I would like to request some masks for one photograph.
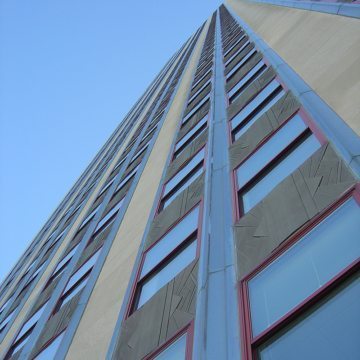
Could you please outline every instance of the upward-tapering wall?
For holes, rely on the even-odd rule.
[[[360,90],[360,19],[337,15],[266,4],[261,4],[248,0],[226,0],[225,4],[229,5],[274,51],[278,53],[289,66],[293,68],[344,121],[358,134],[360,134],[360,101],[355,101]]]

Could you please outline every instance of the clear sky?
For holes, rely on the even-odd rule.
[[[222,2],[217,0],[145,1],[95,0],[0,0],[0,223],[1,229],[0,246],[0,281],[6,275],[44,223],[111,133],[169,58]]]

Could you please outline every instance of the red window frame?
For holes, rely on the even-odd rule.
[[[99,252],[99,256],[100,256],[103,246],[99,247],[100,248],[95,249],[93,253],[87,257],[87,258],[82,264],[82,265],[77,268],[73,271],[69,277],[59,298],[54,307],[50,317],[51,317],[57,313],[62,307],[64,301],[67,297],[70,294],[79,286],[80,286],[82,282],[89,278],[93,269],[96,265],[96,260],[92,267],[85,273],[65,292],[63,291],[66,289],[67,285],[74,274],[78,272],[89,260],[95,253]],[[85,289],[86,285],[86,283],[84,287]]]
[[[171,161],[173,161],[179,157],[179,155],[178,154],[175,158],[175,154],[178,152],[180,153],[188,146],[194,141],[193,134],[192,138],[191,136],[188,141],[190,141],[185,147],[181,147],[177,150],[175,150],[176,146],[194,127],[205,117],[207,118],[206,120],[205,129],[208,128],[209,124],[210,114],[210,108],[209,111],[194,125],[179,139],[178,139],[174,145],[173,150],[171,157]],[[182,150],[179,152],[180,148]]]
[[[155,215],[156,216],[164,210],[163,201],[165,197],[164,194],[166,184],[170,181],[188,164],[197,154],[203,150],[204,150],[204,158],[202,162],[202,167],[205,173],[206,168],[207,148],[207,144],[202,147],[186,161],[182,164],[174,175],[162,185],[162,190],[159,199]],[[181,185],[179,186],[191,173],[197,169],[197,165],[195,168],[184,177],[182,181],[175,186],[166,196],[166,197],[170,194],[175,193],[180,186],[181,188]]]
[[[278,162],[282,158],[286,156],[288,152],[292,150],[296,145],[309,131],[315,136],[321,145],[327,144],[327,140],[319,130],[318,128],[307,114],[303,108],[301,108],[292,114],[276,129],[261,140],[257,145],[252,152],[247,155],[236,167],[232,172],[232,184],[234,191],[233,203],[235,219],[234,220],[236,221],[245,215],[242,204],[239,199],[241,193],[250,188],[267,172],[269,168]],[[269,162],[255,175],[245,184],[239,188],[236,173],[238,168],[243,164],[263,145],[291,120],[296,116],[294,115],[299,115],[308,128],[308,129],[303,132],[295,139],[273,159]]]
[[[186,334],[186,353],[185,360],[191,360],[192,358],[193,341],[194,329],[194,321],[193,319],[190,323],[181,329],[172,337],[157,349],[151,353],[145,356],[142,360],[152,360],[162,353],[164,351],[174,343],[182,336]]]
[[[239,94],[230,104],[230,98],[231,98],[237,94],[241,88],[236,91],[232,96],[229,96],[229,92],[253,69],[258,63],[262,61],[265,65],[266,67],[265,71],[270,68],[271,64],[269,62],[266,58],[263,57],[259,59],[259,61],[246,73],[245,73],[233,87],[227,91],[225,97],[226,97],[226,101],[227,107],[233,104],[239,96]],[[248,79],[249,85],[248,83],[247,87],[255,80]],[[280,83],[284,90],[285,92],[286,90],[284,86],[286,86],[284,84]],[[258,53],[262,55],[261,52],[257,51]],[[223,64],[224,68],[224,72],[225,71],[225,67]],[[246,63],[246,61],[243,65],[243,67]],[[240,92],[242,92],[246,89],[244,89]],[[232,118],[229,122],[231,123]],[[242,86],[244,87],[246,83]],[[255,76],[255,75],[256,74],[252,75]],[[248,59],[249,60],[252,58]]]
[[[60,336],[68,329],[66,328],[59,333],[53,336],[46,342],[45,343],[36,354],[36,355],[32,357],[32,360],[34,360],[47,348],[51,345],[53,341],[54,341]],[[59,347],[57,350],[58,351]],[[60,343],[61,345],[61,342]]]
[[[231,127],[232,120],[249,104],[253,101],[260,92],[271,82],[275,80],[278,81],[284,92],[288,91],[289,90],[285,83],[280,79],[278,75],[275,76],[270,80],[266,86],[258,91],[250,98],[248,100],[241,108],[239,108],[235,115],[228,121],[228,134],[229,144],[235,143],[237,140],[234,139],[233,133],[237,128],[240,129],[244,126],[249,122],[250,122],[253,117],[249,115],[245,121],[241,124],[243,125],[239,127],[239,126],[233,129]],[[262,61],[268,66],[270,65],[269,64],[266,59],[263,56]],[[228,104],[228,99],[226,99],[226,100]]]
[[[182,250],[185,246],[191,242],[193,238],[193,233],[186,238],[174,249],[151,270],[141,279],[140,278],[141,273],[146,256],[147,252],[151,249],[158,243],[173,229],[190,213],[197,207],[199,207],[199,211],[198,224],[196,232],[196,241],[197,243],[195,260],[199,258],[200,254],[201,239],[202,229],[203,207],[203,200],[201,200],[190,209],[181,217],[176,220],[166,231],[163,235],[148,248],[143,252],[136,272],[136,276],[132,286],[131,293],[128,304],[124,319],[125,320],[135,312],[138,310],[134,309],[137,301],[138,291],[142,284],[161,268],[166,262],[173,258],[175,254]]]
[[[285,314],[274,323],[255,337],[252,336],[252,329],[248,283],[259,273],[291,247],[299,241],[317,225],[319,224],[348,200],[353,197],[360,208],[360,182],[350,188],[341,195],[339,199],[334,202],[306,223],[286,240],[269,256],[253,270],[241,279],[238,288],[240,321],[241,331],[241,341],[243,360],[258,360],[257,349],[268,340],[287,326],[297,319],[301,318],[304,313],[322,300],[336,288],[349,278],[360,269],[360,258],[353,262],[312,294],[304,299],[301,303]]]

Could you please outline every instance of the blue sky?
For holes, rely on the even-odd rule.
[[[1,229],[0,282],[14,264],[44,223],[111,133],[168,59],[222,2],[217,0],[197,1],[144,1],[42,0],[23,1],[15,0],[0,0],[0,223]]]

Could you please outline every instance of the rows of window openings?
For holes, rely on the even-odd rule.
[[[158,291],[195,260],[198,255],[199,240],[200,236],[201,203],[199,203],[167,230],[163,236],[144,252],[129,305],[127,317],[142,306],[154,296]],[[161,210],[167,207],[169,203],[203,171],[205,149],[203,148],[182,166],[175,176],[170,179],[164,186],[162,198],[160,202]],[[191,324],[182,330],[164,346],[145,358],[149,359],[187,358],[191,351]],[[198,116],[199,120],[175,143],[172,160],[176,159],[186,147],[199,137],[206,127],[209,114],[209,106],[202,117]],[[198,66],[200,72],[204,66],[204,61],[212,61],[215,24],[214,17],[208,32]],[[193,118],[200,114],[201,105],[194,114]],[[188,103],[190,105],[194,98],[190,93]],[[185,123],[183,123],[178,132],[181,132]]]
[[[94,252],[84,261],[79,260],[77,268],[70,277],[59,299],[54,308],[51,316],[49,320],[62,309],[67,304],[78,295],[78,297],[86,285],[106,238],[103,233],[108,233],[123,202],[122,199],[102,217],[95,228],[92,235],[89,240],[83,253],[86,254],[88,249],[95,243]],[[77,235],[88,225],[98,209],[97,207],[84,219],[78,231],[69,245],[69,250],[65,251],[66,255],[59,261],[49,279],[44,287],[43,292],[47,295],[45,298],[39,297],[42,301],[40,306],[36,303],[37,310],[33,314],[24,324],[15,339],[7,355],[9,359],[17,354],[16,353],[22,350],[28,340],[50,297],[52,292],[47,290],[51,286],[53,291],[61,276],[66,270],[80,245],[81,239]]]
[[[191,158],[184,162],[175,175],[164,184],[160,201],[158,208],[158,213],[168,207],[181,192],[192,184],[205,171],[205,146]],[[175,145],[172,160],[174,160],[191,144],[200,137],[207,127],[209,115],[209,106],[206,107],[207,111],[201,117],[200,115],[205,107],[205,103],[210,104],[212,77],[204,84],[203,89],[207,88],[207,90],[196,96],[201,96],[201,98],[196,106],[190,112],[186,111],[193,102],[194,97],[191,90],[185,111],[185,116],[182,120],[179,132],[182,132],[186,124],[197,118],[197,122],[185,133],[178,140]],[[214,48],[214,29],[213,22],[209,29],[194,77],[192,89],[197,86],[196,77],[204,71],[204,67],[208,68],[207,64],[211,64],[212,68]]]
[[[296,169],[322,146],[323,139],[314,134],[315,127],[302,111],[298,111],[286,121],[251,153],[238,167],[235,172],[235,181],[237,192],[237,199],[240,216],[248,212],[273,190],[276,186]],[[232,141],[241,141],[241,136],[247,132],[251,126],[261,118],[263,114],[276,104],[286,93],[278,78],[275,78],[248,100],[229,121]],[[267,67],[261,56],[256,56],[255,61],[249,62],[258,52],[247,38],[245,43],[235,53],[232,58],[237,59],[238,63],[233,65],[241,75],[228,94],[240,96],[245,93],[247,88],[262,75]],[[223,55],[238,44],[240,38],[247,37],[236,22],[229,20],[231,25],[225,22],[226,30],[223,26]],[[251,50],[245,50],[250,46]],[[236,93],[232,92],[235,87]],[[227,41],[228,37],[232,40]]]
[[[82,203],[78,205],[74,210],[73,208],[77,199],[82,194],[81,201],[85,199],[90,191],[95,185],[97,180],[103,173],[104,168],[106,167],[109,162],[109,159],[113,157],[119,145],[119,141],[115,141],[111,147],[106,151],[109,153],[106,158],[104,158],[102,162],[99,163],[94,171],[97,174],[89,186],[88,183],[91,178],[89,178],[83,187],[87,188],[83,194],[81,192],[81,190],[67,210],[58,222],[59,223],[68,215],[70,211],[73,211],[70,218],[76,213],[82,204]],[[31,254],[36,244],[33,244],[32,248],[28,251],[26,256],[23,261],[24,263]],[[47,245],[54,233],[54,232],[49,236],[47,240],[40,249],[40,251]],[[6,288],[11,282],[16,274],[13,275],[8,281],[3,290],[5,293]],[[122,134],[124,138],[127,134]],[[51,226],[51,222],[48,226],[49,227]],[[46,230],[48,229],[44,229],[43,234]],[[64,232],[62,230],[61,234]],[[60,237],[58,236],[57,240]],[[30,264],[33,265],[34,263]],[[57,230],[57,228],[54,229]]]
[[[93,265],[96,257],[92,255],[91,260],[87,261],[87,266],[83,266],[81,271],[76,273],[71,277],[72,281],[66,288],[60,302],[62,305],[67,302],[77,294],[84,286],[86,280],[90,272],[90,265]],[[30,334],[30,329],[34,328],[36,323],[35,322],[45,305],[43,305],[28,321],[18,335],[8,355],[9,357],[23,347],[25,341]],[[70,261],[73,254],[75,253],[76,247],[74,247],[65,258],[60,261],[53,274],[50,280],[57,278],[64,270],[66,266]],[[99,223],[95,231],[95,235],[102,227],[103,224],[104,226],[111,221],[107,221],[116,210],[117,212],[120,206],[115,206]],[[96,213],[97,208],[88,215],[79,229],[81,231]],[[62,306],[57,305],[58,308]],[[98,254],[99,250],[95,253]]]
[[[89,277],[92,269],[99,254],[100,250],[98,249],[70,278],[53,312],[56,313],[66,304],[78,294],[84,288]],[[45,303],[26,321],[16,338],[7,356],[9,359],[23,348],[30,336],[31,332],[34,328],[46,304]],[[124,197],[103,216],[96,227],[92,236],[87,246],[109,228],[112,224],[117,214],[121,207]],[[70,262],[78,247],[79,243],[73,246],[73,241],[68,245],[72,248],[67,252],[66,256],[61,259],[53,272],[44,289],[44,290],[57,279],[59,279],[60,275],[65,271],[67,266]],[[81,233],[94,217],[100,205],[99,204],[89,213],[83,221],[74,237],[76,240],[77,234]],[[133,175],[129,175],[136,171],[137,166],[118,186],[118,190],[120,190],[122,184],[125,185]],[[117,191],[114,192],[113,199],[116,195]],[[148,133],[144,137],[148,138]],[[158,116],[157,121],[161,120]]]
[[[94,186],[99,177],[102,175],[104,169],[109,162],[109,158],[111,158],[115,153],[118,147],[123,140],[126,136],[129,130],[128,131],[124,131],[120,134],[122,138],[120,142],[116,140],[112,145],[107,151],[110,155],[97,165],[97,168],[93,171],[97,174],[90,185],[87,184],[91,178],[90,177],[87,181],[82,187],[87,189],[81,198],[83,199],[87,196],[89,192]],[[36,241],[27,252],[22,262],[24,264],[30,255],[31,255],[34,248],[41,240],[41,236],[39,236],[39,240]],[[17,271],[13,273],[11,277],[7,281],[6,285],[4,286],[0,295],[1,297],[9,285],[15,277],[17,272],[22,268],[19,266]],[[165,70],[160,78],[154,83],[152,88],[152,92],[149,92],[148,99],[156,88],[156,86],[161,79],[167,74]],[[71,205],[58,222],[60,222],[72,209],[73,205]],[[47,226],[41,231],[43,235],[52,224],[50,221]],[[172,60],[166,67],[167,71],[175,60],[176,56]],[[60,206],[52,217],[55,218],[60,210]],[[73,201],[73,204],[81,194],[81,190]],[[138,109],[137,115],[142,110],[145,105],[144,103],[143,106]],[[75,186],[67,197],[69,198],[75,190]],[[135,123],[137,119],[134,115],[131,123]]]
[[[341,358],[356,359],[360,358],[360,349],[357,339],[360,329],[360,308],[357,303],[360,293],[360,243],[357,235],[360,231],[360,196],[358,184],[305,226],[291,236],[262,263],[242,280],[240,286],[243,355],[245,359],[306,359],[315,358],[337,359]],[[235,175],[240,216],[244,215],[270,193],[272,189],[295,170],[319,148],[324,140],[301,108],[264,140],[235,170]],[[285,93],[279,80],[274,79],[254,96],[231,121],[232,131],[243,122],[253,124]],[[223,42],[227,48],[223,52],[226,56],[244,34],[223,6],[221,9]],[[229,101],[236,93],[239,97],[246,88],[264,72],[265,63],[259,55],[258,60],[242,74],[229,92]],[[241,135],[249,129],[250,125],[239,135],[232,138],[241,141]],[[246,61],[240,66],[238,71],[245,66]]]

